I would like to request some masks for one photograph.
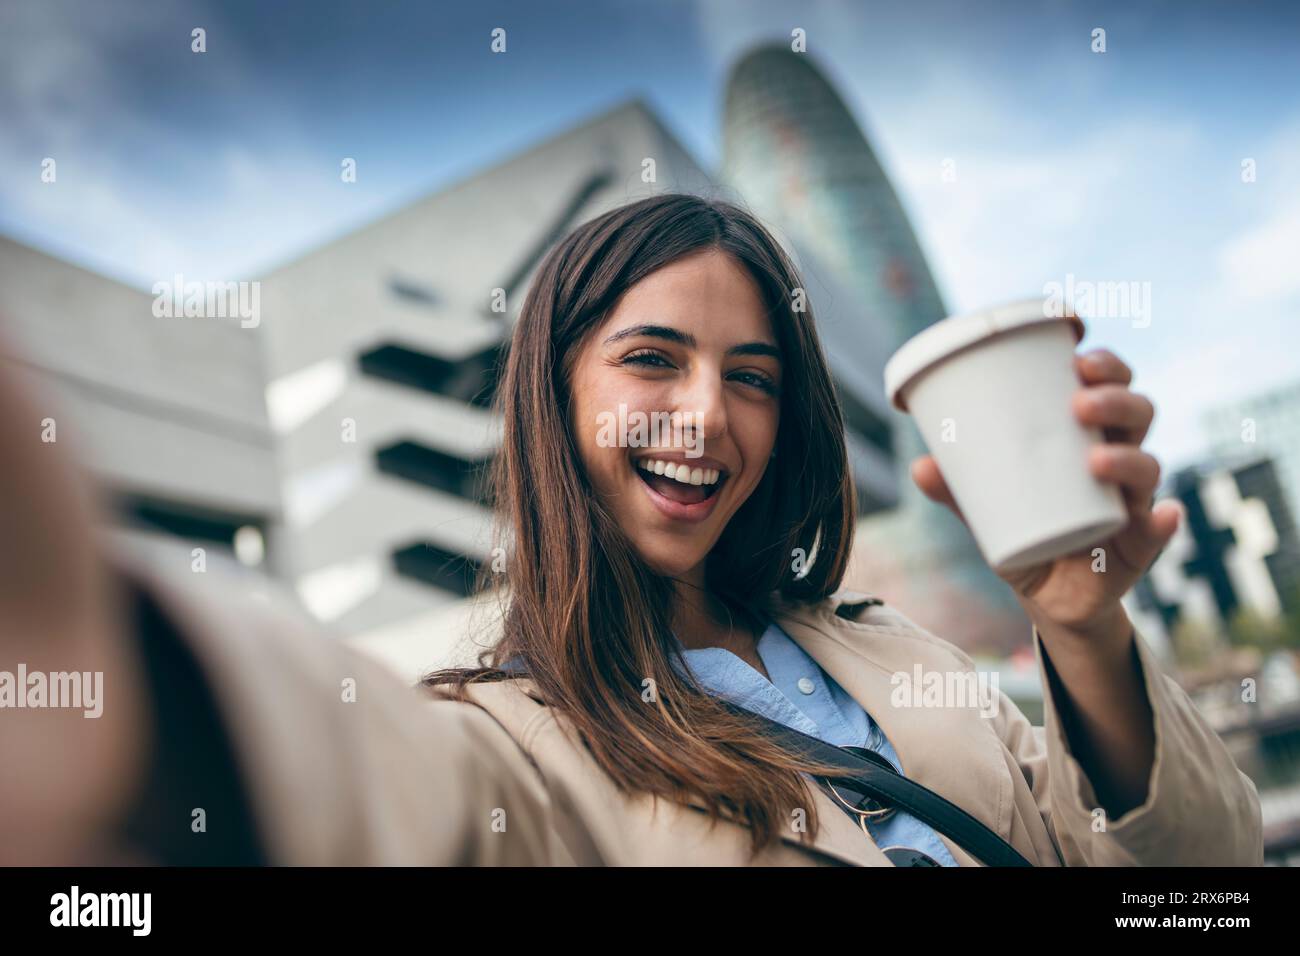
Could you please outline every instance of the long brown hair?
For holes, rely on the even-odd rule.
[[[806,809],[810,834],[816,832],[816,814],[800,771],[820,769],[774,746],[672,665],[680,653],[671,632],[674,583],[645,565],[582,471],[570,413],[570,376],[574,356],[628,288],[657,269],[693,253],[718,248],[746,268],[759,288],[782,355],[781,411],[774,456],[750,498],[738,509],[706,561],[706,587],[724,603],[760,616],[768,612],[773,591],[792,601],[816,603],[839,587],[851,550],[856,501],[847,462],[842,414],[797,271],[781,247],[754,216],[733,203],[669,193],[618,207],[576,228],[546,255],[526,297],[510,343],[494,403],[504,419],[504,435],[489,477],[506,574],[483,567],[477,590],[500,593],[504,605],[500,640],[480,657],[479,668],[439,670],[424,677],[425,686],[450,685],[457,697],[467,683],[508,678],[503,663],[522,666],[548,706],[562,713],[599,764],[622,789],[680,800],[689,794],[701,799],[713,819],[725,818],[750,826],[755,850],[771,842],[794,807]],[[794,559],[798,549],[813,557],[810,567]]]

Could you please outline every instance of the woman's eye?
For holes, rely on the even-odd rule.
[[[651,367],[671,367],[671,365],[661,354],[651,351],[643,351],[631,353],[623,359],[624,364],[636,364]]]
[[[751,385],[758,388],[771,395],[775,395],[777,391],[776,383],[771,378],[764,374],[753,372],[738,372],[734,377],[739,380],[743,380],[745,384]]]

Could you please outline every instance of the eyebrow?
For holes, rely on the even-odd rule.
[[[692,335],[670,327],[646,324],[642,324],[626,328],[608,337],[603,344],[609,345],[630,337],[643,336],[658,338],[674,342],[690,348],[696,348],[698,343]],[[766,342],[753,341],[733,346],[727,350],[727,355],[754,355],[769,356],[781,361],[781,354],[778,348]]]

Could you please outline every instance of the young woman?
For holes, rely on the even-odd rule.
[[[1106,351],[1079,358],[1078,418],[1110,435],[1090,462],[1095,476],[1123,487],[1133,521],[1105,546],[1113,561],[1105,574],[1094,573],[1089,552],[1008,578],[1035,627],[1035,644],[1050,685],[1045,732],[1033,729],[1004,694],[992,719],[973,707],[899,709],[892,674],[971,671],[967,656],[861,595],[837,594],[851,549],[855,515],[842,418],[811,313],[794,307],[801,281],[779,246],[753,217],[730,204],[671,194],[635,202],[577,228],[544,260],[521,312],[498,396],[506,427],[494,474],[507,559],[505,573],[485,575],[507,595],[502,627],[483,668],[430,674],[425,684],[486,708],[524,745],[545,779],[586,824],[585,860],[608,862],[743,862],[746,841],[770,862],[803,861],[787,844],[851,862],[884,863],[891,844],[922,852],[925,863],[971,863],[970,856],[905,812],[862,819],[869,838],[799,771],[810,769],[717,700],[722,697],[832,743],[876,749],[902,772],[952,800],[1039,864],[1258,862],[1261,855],[1258,803],[1252,786],[1136,636],[1119,602],[1177,528],[1177,505],[1151,506],[1159,465],[1139,448],[1154,413],[1150,401],[1129,391],[1130,369]],[[657,443],[600,441],[602,421],[679,414],[684,425]],[[913,476],[929,496],[958,511],[932,458],[916,461]],[[702,819],[742,825],[701,830]]]
[[[870,596],[841,590],[856,517],[841,414],[810,312],[794,308],[801,282],[786,255],[756,219],[733,204],[668,194],[626,205],[582,225],[550,251],[534,280],[513,335],[496,399],[506,425],[492,480],[506,565],[485,569],[484,586],[500,592],[502,615],[479,667],[431,673],[419,699],[363,659],[264,612],[230,618],[224,590],[185,588],[157,562],[111,558],[130,591],[146,664],[141,678],[130,639],[87,639],[91,646],[116,648],[123,679],[148,686],[155,711],[189,706],[192,723],[207,728],[209,782],[254,857],[280,862],[514,862],[547,863],[974,865],[984,861],[904,808],[865,803],[819,782],[826,765],[776,739],[751,713],[835,745],[860,748],[962,809],[1033,865],[1259,864],[1263,853],[1256,789],[1134,631],[1119,602],[1177,527],[1177,506],[1150,507],[1159,467],[1141,448],[1154,408],[1128,389],[1130,369],[1106,351],[1078,357],[1077,418],[1108,436],[1089,462],[1095,476],[1123,488],[1132,521],[1105,545],[1109,570],[1094,574],[1090,554],[1070,556],[1006,579],[1030,618],[1045,688],[1046,727],[1034,728],[1003,693],[974,705],[909,706],[914,673],[971,676],[971,659]],[[112,823],[158,859],[204,857],[188,836],[168,841],[141,824],[189,811],[198,797],[187,793],[149,811],[122,797]],[[147,762],[175,790],[190,780],[165,740],[134,754],[140,721],[123,716],[115,738],[121,766]],[[933,500],[958,510],[932,458],[914,462],[913,477]],[[211,692],[211,707],[192,702],[158,703],[178,683]],[[610,426],[636,421],[671,422],[656,432]]]

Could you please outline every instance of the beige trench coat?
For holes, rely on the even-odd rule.
[[[119,554],[118,567],[159,601],[209,680],[244,774],[249,796],[272,862],[288,864],[892,865],[870,837],[814,787],[820,832],[810,845],[794,829],[753,858],[747,830],[735,824],[711,821],[695,806],[621,793],[523,680],[471,687],[472,703],[435,698],[406,684],[389,670],[284,610],[243,599],[233,583],[190,573],[188,564]],[[1093,789],[1068,747],[1051,693],[1045,695],[1045,727],[1035,727],[1000,690],[995,715],[980,707],[893,707],[894,675],[974,669],[967,654],[861,594],[843,591],[812,607],[778,602],[777,623],[877,721],[894,746],[906,774],[967,810],[1037,865],[1259,865],[1263,858],[1258,792],[1177,684],[1163,673],[1139,634],[1136,645],[1155,722],[1156,754],[1146,802],[1115,820],[1100,819]],[[962,848],[943,838],[959,865],[979,865]],[[1041,641],[1033,635],[1040,676],[1045,679]]]

